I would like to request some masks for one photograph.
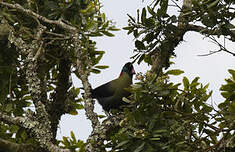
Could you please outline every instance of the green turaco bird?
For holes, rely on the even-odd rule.
[[[91,90],[91,94],[92,98],[96,98],[101,105],[104,110],[108,112],[109,112],[110,109],[119,109],[120,106],[125,104],[124,100],[123,102],[121,98],[126,97],[130,95],[130,93],[124,88],[128,88],[132,83],[132,78],[135,73],[133,66],[130,62],[127,62],[123,67],[120,76],[116,79],[115,79],[96,88]]]

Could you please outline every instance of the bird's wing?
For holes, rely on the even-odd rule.
[[[99,98],[102,97],[100,98],[104,97],[108,97],[113,96],[116,90],[117,80],[118,79],[113,80],[102,85],[92,90],[91,89],[92,97],[96,98],[99,97]]]

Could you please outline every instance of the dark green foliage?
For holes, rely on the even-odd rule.
[[[222,91],[221,94],[226,100],[218,105],[221,111],[220,114],[224,116],[226,118],[224,119],[217,119],[219,120],[216,120],[220,122],[219,126],[222,127],[226,128],[226,127],[230,128],[233,123],[233,128],[234,127],[235,113],[235,70],[230,69],[229,72],[232,76],[230,77],[232,78],[226,79],[225,78],[226,84],[222,85],[220,89]],[[231,134],[230,137],[232,136]],[[234,133],[233,134],[234,136]]]
[[[77,140],[73,132],[71,130],[70,136],[72,137],[68,138],[70,137],[63,137],[63,140],[59,141],[64,145],[64,148],[67,148],[71,150],[71,152],[84,152],[85,150],[85,145],[83,141],[79,140]]]
[[[9,48],[9,44],[7,38],[8,34],[8,30],[5,25],[4,27],[0,27],[0,34],[1,32],[0,39],[0,45],[1,49],[0,54],[0,91],[0,101],[4,101],[6,96],[9,92],[9,86],[10,80],[9,78],[15,73],[16,63],[16,59],[18,55],[17,55],[18,53],[13,46]]]
[[[210,149],[213,151],[220,151],[221,147],[219,146],[221,138],[224,138],[225,141],[234,136],[234,128],[231,128],[234,120],[234,103],[227,104],[227,100],[218,107],[223,108],[228,107],[229,113],[224,109],[221,111],[216,112],[214,108],[207,103],[207,102],[213,92],[208,91],[208,85],[205,86],[198,82],[199,76],[190,82],[185,76],[182,84],[174,84],[168,80],[168,73],[172,73],[172,70],[159,77],[156,82],[152,83],[156,75],[149,73],[145,75],[138,75],[140,81],[131,87],[130,91],[133,93],[131,97],[132,108],[125,109],[125,117],[120,124],[122,126],[113,134],[110,137],[107,147],[112,147],[113,151],[119,151],[126,152],[130,151],[147,152],[159,151],[163,152],[192,151],[205,151]],[[227,87],[233,83],[225,85],[220,89]],[[224,137],[219,137],[222,132],[226,136]],[[225,149],[230,149],[225,146],[221,146]],[[235,146],[233,141],[233,145],[231,142],[231,147]],[[233,69],[229,72],[234,74]],[[225,128],[230,128],[229,130]]]
[[[51,112],[52,118],[56,120],[53,124],[56,132],[61,115],[67,113],[77,115],[77,111],[84,108],[79,97],[80,90],[73,87],[68,77],[73,73],[80,77],[80,72],[74,71],[76,65],[77,55],[73,45],[72,38],[69,32],[55,24],[50,24],[32,17],[25,12],[0,5],[0,14],[0,88],[0,111],[12,116],[25,116],[26,113],[32,114],[34,111],[34,106],[32,103],[32,95],[28,89],[28,84],[26,75],[28,50],[21,50],[15,47],[14,44],[9,42],[8,37],[9,31],[8,27],[11,27],[16,37],[21,39],[26,43],[30,44],[34,41],[38,26],[38,22],[47,28],[40,39],[43,41],[42,47],[45,52],[39,59],[39,66],[37,70],[39,75],[40,79],[45,80],[46,84],[42,84],[47,92],[44,96],[47,106],[47,110]],[[71,0],[67,1],[49,0],[40,0],[32,1],[20,0],[12,1],[10,0],[6,2],[13,4],[17,3],[27,9],[51,20],[59,20],[70,25],[78,28],[81,43],[81,53],[83,57],[81,62],[87,63],[85,69],[95,73],[100,73],[100,70],[107,68],[108,66],[98,64],[105,52],[97,50],[95,46],[96,42],[90,39],[90,37],[107,35],[108,36],[114,36],[109,32],[118,30],[111,21],[107,20],[104,13],[100,12],[100,3],[96,0]],[[33,143],[35,142],[31,135],[25,130],[14,125],[10,125],[0,122],[0,137],[18,143]],[[65,101],[70,103],[69,107],[65,107],[63,104]],[[77,146],[84,150],[84,144],[81,143]],[[6,22],[8,26],[1,24]],[[72,147],[67,148],[75,149]]]
[[[157,47],[162,51],[169,52],[172,56],[172,52],[177,44],[177,38],[181,38],[179,34],[180,31],[177,27],[178,22],[180,21],[179,17],[172,15],[167,11],[170,6],[168,0],[154,0],[151,5],[146,7],[141,10],[137,9],[137,19],[129,15],[129,22],[128,26],[123,28],[128,31],[128,34],[132,34],[135,38],[135,48],[136,55],[132,56],[134,60],[138,60],[139,65],[143,60],[152,66],[151,60],[147,59],[155,51]],[[234,31],[235,27],[233,23],[231,22],[235,17],[232,5],[235,2],[231,1],[211,0],[207,1],[201,0],[192,0],[192,9],[186,8],[182,12],[185,20],[189,23],[200,23],[204,25],[205,29],[210,29],[206,35],[207,37],[211,34],[219,36],[223,35],[232,41],[235,41],[235,35]],[[167,67],[170,65],[167,63],[163,66]],[[180,4],[174,0],[174,4]],[[180,12],[183,10],[179,10]]]
[[[187,78],[184,78],[184,89],[179,89],[179,84],[173,84],[167,80],[168,76],[166,74],[161,77],[154,83],[152,83],[155,76],[149,73],[146,74],[148,75],[142,76],[141,81],[134,85],[130,91],[133,93],[131,100],[134,106],[130,109],[126,109],[125,113],[126,117],[121,124],[122,128],[113,136],[111,138],[111,142],[114,147],[120,151],[180,151],[183,149],[186,151],[193,147],[197,149],[197,145],[193,141],[193,134],[198,134],[199,135],[204,133],[204,131],[199,133],[197,129],[199,125],[204,125],[204,122],[209,123],[209,117],[206,115],[214,109],[206,104],[207,99],[211,96],[211,92],[207,93],[207,86],[203,86],[198,82],[198,78],[195,78],[190,84]],[[192,138],[187,141],[186,138]]]
[[[0,111],[9,114],[13,114],[16,116],[22,116],[25,111],[23,110],[25,107],[29,107],[32,103],[30,101],[31,97],[27,95],[27,90],[25,78],[25,68],[24,70],[21,60],[22,62],[21,54],[16,50],[15,46],[10,44],[7,39],[8,35],[8,28],[5,26],[0,26],[1,35],[0,36],[0,45],[1,49],[0,54]],[[6,139],[10,138],[15,134],[16,138],[11,140],[21,143],[32,141],[32,139],[29,139],[27,134],[25,130],[14,125],[6,125],[1,122],[0,123],[0,136],[5,138]],[[18,67],[22,67],[23,68],[18,68]]]

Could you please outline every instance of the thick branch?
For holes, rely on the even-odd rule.
[[[116,116],[114,115],[109,117],[103,121],[100,127],[100,131],[98,135],[99,137],[99,141],[102,142],[100,141],[105,141],[106,139],[106,135],[110,134],[108,133],[112,131],[113,131],[114,128],[119,127],[122,120],[123,120],[123,116],[122,115],[118,115]]]
[[[28,51],[27,49],[28,53],[27,59],[28,65],[26,73],[27,78],[29,85],[28,89],[32,96],[35,107],[36,108],[37,116],[42,118],[47,116],[46,112],[45,105],[43,105],[43,102],[45,103],[45,101],[43,101],[42,100],[46,91],[45,89],[41,87],[41,80],[39,76],[38,70],[39,66],[38,61],[39,59],[36,52],[41,52],[41,46],[42,42],[34,40],[31,45],[30,49]],[[39,39],[46,28],[42,26],[42,29],[40,26],[38,29],[38,34],[39,32],[37,39]],[[40,115],[42,116],[39,116]]]
[[[98,119],[98,115],[94,112],[94,100],[92,100],[90,90],[91,90],[91,86],[89,82],[88,81],[89,70],[86,68],[89,63],[85,63],[87,62],[83,60],[88,58],[86,55],[88,54],[82,54],[81,49],[81,43],[79,39],[79,35],[80,34],[76,33],[72,36],[73,38],[74,44],[77,56],[77,61],[76,66],[77,64],[77,69],[80,75],[80,80],[81,80],[85,91],[84,96],[85,101],[84,106],[86,113],[87,118],[91,121],[93,130],[90,136],[89,136],[86,148],[86,152],[99,152],[103,150],[103,143],[97,143],[98,139],[97,133],[98,134],[100,130],[100,123]]]
[[[187,27],[187,31],[193,31],[208,35],[210,35],[214,33],[215,35],[214,31],[205,27],[197,25],[189,24]]]
[[[21,123],[18,121],[17,125],[19,125],[29,130],[30,134],[35,137],[36,141],[41,145],[39,146],[48,150],[48,151],[55,152],[68,152],[70,151],[66,149],[62,149],[56,145],[55,141],[53,137],[50,119],[49,120],[49,115],[46,109],[45,103],[47,103],[45,93],[46,93],[46,89],[44,86],[44,78],[43,73],[41,77],[40,78],[39,69],[39,63],[40,58],[44,52],[42,47],[43,41],[42,43],[41,36],[46,29],[47,28],[39,24],[38,30],[36,36],[36,40],[32,41],[32,44],[28,44],[21,39],[22,38],[17,37],[14,35],[14,31],[10,27],[9,41],[13,43],[17,47],[21,50],[21,52],[27,55],[27,65],[28,63],[26,74],[29,85],[28,88],[30,93],[32,97],[33,102],[35,106],[36,111],[36,115],[33,117],[38,121],[34,123],[28,122],[30,123],[26,123],[28,120]],[[6,119],[4,120],[9,120],[9,122],[15,124],[15,123],[9,116],[4,118]]]
[[[152,61],[152,65],[151,72],[156,73],[157,75],[156,79],[163,67],[166,67],[166,69],[169,65],[169,59],[171,55],[172,55],[175,48],[182,40],[183,42],[183,37],[186,32],[186,28],[184,27],[187,27],[188,23],[187,19],[183,16],[185,10],[189,10],[191,9],[192,1],[190,0],[184,0],[182,9],[180,14],[179,17],[177,29],[174,34],[169,37],[166,37],[165,40],[164,39],[159,47],[158,47],[152,52],[150,54]]]
[[[34,18],[36,18],[42,21],[50,24],[54,24],[59,26],[63,28],[72,32],[76,31],[76,28],[67,24],[66,24],[61,20],[50,20],[45,17],[38,14],[34,12],[29,9],[26,9],[21,6],[22,5],[16,4],[11,4],[4,2],[0,2],[0,5],[5,6],[11,8],[13,8],[25,13],[26,14],[33,17]]]
[[[44,152],[46,151],[40,148],[35,146],[36,145],[30,144],[19,144],[0,138],[0,151],[3,150],[1,151],[10,152]]]
[[[34,136],[35,136],[42,147],[47,149],[52,152],[57,152],[70,151],[61,149],[56,145],[55,146],[52,130],[51,126],[51,122],[49,118],[49,115],[44,104],[42,103],[46,103],[44,96],[44,94],[46,91],[44,87],[40,87],[42,86],[40,85],[44,83],[42,79],[40,79],[38,71],[39,63],[36,59],[40,59],[33,57],[36,55],[34,55],[36,50],[40,49],[40,44],[42,44],[42,42],[36,40],[39,40],[43,32],[46,28],[42,26],[38,28],[37,37],[35,41],[33,41],[27,58],[28,62],[28,66],[27,71],[26,73],[29,84],[29,92],[31,93],[33,101],[35,105],[36,111],[36,115],[37,119],[39,122],[38,126],[33,131]]]
[[[17,125],[23,127],[27,129],[31,129],[38,123],[35,121],[33,121],[26,117],[19,117],[21,116],[15,117],[9,116],[5,114],[0,112],[0,120],[8,124],[12,124]]]
[[[100,125],[97,114],[93,111],[94,109],[94,102],[91,97],[91,92],[90,94],[91,87],[90,83],[88,81],[89,70],[86,69],[87,63],[84,62],[87,62],[82,59],[87,58],[86,55],[87,54],[82,54],[81,49],[81,43],[79,39],[79,35],[77,31],[72,37],[73,37],[74,45],[76,50],[77,56],[77,61],[76,66],[77,64],[77,69],[80,75],[80,78],[84,87],[85,92],[84,96],[85,100],[85,106],[86,114],[87,118],[91,120],[92,124],[92,127],[95,128],[95,127]]]
[[[193,31],[198,32],[205,35],[218,35],[218,32],[216,30],[212,30],[202,26],[190,24],[188,26],[187,24],[186,30],[189,31]],[[223,36],[227,36],[229,35],[233,38],[230,40],[235,41],[235,30],[231,30],[231,33],[230,34],[226,33],[228,34]]]

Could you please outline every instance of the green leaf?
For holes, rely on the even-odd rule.
[[[181,145],[187,143],[186,141],[183,141],[176,143],[176,145]]]
[[[228,92],[221,92],[221,95],[225,98],[229,98],[230,97],[230,93]]]
[[[216,0],[209,5],[208,6],[207,8],[209,9],[215,6],[219,3],[220,0]]]
[[[147,9],[149,13],[153,16],[156,15],[156,14],[153,9],[152,9],[148,6],[147,5]]]
[[[160,90],[159,92],[158,90],[157,96],[167,96],[171,93],[170,92],[169,90]]]
[[[145,20],[145,25],[150,28],[153,28],[155,25],[155,20],[151,17],[146,19]],[[153,36],[155,36],[154,33]]]
[[[126,140],[121,142],[114,148],[119,148],[128,143],[129,141],[130,140]]]
[[[156,130],[155,129],[154,134],[167,133],[169,131],[165,129],[159,129],[161,130]]]
[[[90,32],[92,33],[88,34],[88,36],[93,37],[97,37],[104,36],[99,32]]]
[[[80,88],[75,88],[75,94],[78,95],[79,95],[80,91]]]
[[[5,108],[5,111],[8,112],[12,111],[13,109],[13,107],[11,103],[9,104],[7,104]]]
[[[31,95],[26,95],[22,98],[25,100],[31,100],[32,99]]]
[[[134,30],[134,33],[133,34],[136,39],[139,35],[138,32],[138,30]]]
[[[103,21],[107,20],[106,19],[106,17],[105,13],[102,13],[101,16]]]
[[[122,100],[123,101],[127,103],[130,103],[133,102],[125,97],[123,97]]]
[[[106,29],[108,27],[109,23],[109,21],[105,22],[102,28],[102,29]]]
[[[192,84],[197,83],[200,78],[201,77],[195,77],[193,81],[192,80]]]
[[[184,73],[184,71],[177,69],[173,69],[175,70],[169,70],[165,73],[167,74],[172,75],[179,75],[183,73]]]
[[[235,70],[230,69],[228,70],[229,72],[232,76],[235,81]]]
[[[189,89],[189,81],[187,77],[183,77],[183,81],[184,89],[187,90]]]
[[[139,64],[144,60],[145,56],[145,54],[142,54],[139,59],[137,63]]]
[[[198,127],[199,134],[201,134],[204,127],[205,126],[201,123],[199,123],[199,129]]]
[[[150,138],[150,140],[155,141],[159,141],[161,139],[159,138]]]
[[[98,64],[101,59],[102,58],[104,53],[106,52],[103,51],[94,51],[95,55],[98,55],[98,57],[96,57],[95,62],[95,64]]]
[[[133,30],[133,27],[129,26],[125,27],[124,27],[121,29],[128,30]]]
[[[70,144],[67,137],[63,136],[63,138],[61,139],[63,139],[62,143],[66,146],[68,147]]]
[[[231,112],[234,116],[235,112],[235,102],[232,102],[230,106],[229,107],[229,112]]]
[[[98,118],[102,118],[101,119],[106,117],[106,115],[98,115]]]
[[[32,102],[30,100],[29,102],[25,101],[25,106],[23,107],[27,107],[31,106]]]
[[[141,21],[144,25],[146,18],[146,9],[144,7],[142,10],[141,19]]]
[[[113,27],[109,27],[108,30],[113,31],[120,31],[120,29]]]
[[[154,4],[154,8],[158,5],[161,0],[157,0],[153,2],[156,2]]]
[[[91,69],[91,72],[95,74],[99,74],[101,71],[97,69]]]
[[[217,106],[221,109],[225,109],[228,105],[228,101],[226,101],[221,103]]]
[[[74,108],[77,110],[85,109],[83,108],[85,107],[81,104],[75,104]]]
[[[145,48],[145,47],[144,43],[138,40],[136,40],[135,43],[135,47],[139,50],[144,50]]]
[[[70,110],[69,114],[74,115],[78,115],[78,112],[75,110],[71,111]]]
[[[204,90],[208,89],[209,85],[209,83],[207,84],[203,87]]]
[[[152,42],[155,38],[154,33],[152,32],[150,33],[149,33],[144,37],[143,41],[146,41],[148,43]]]
[[[229,83],[225,85],[222,85],[220,89],[220,90],[225,91],[231,92],[235,90],[235,86],[234,88],[235,84],[234,82],[234,84],[230,83]]]
[[[205,105],[204,105],[201,111],[206,112],[204,113],[209,113],[214,109],[212,107]]]
[[[203,24],[206,26],[210,27],[214,27],[215,26],[217,21],[215,20],[217,19],[211,18],[207,13],[205,16],[204,14],[201,18],[202,25]]]
[[[95,66],[95,68],[100,69],[106,69],[110,67],[106,65],[97,65],[99,66]]]
[[[134,152],[139,152],[143,150],[145,145],[145,142],[143,142],[140,146],[136,148]]]
[[[76,140],[75,136],[72,130],[70,133],[70,135],[73,141],[77,141]]]
[[[107,31],[101,31],[103,34],[110,37],[114,37],[114,34],[111,33]]]
[[[158,9],[157,14],[158,18],[164,17],[166,14],[168,6],[168,0],[161,0],[160,5],[160,9]]]
[[[135,23],[135,19],[131,16],[128,14],[127,15],[131,20],[132,21]]]

